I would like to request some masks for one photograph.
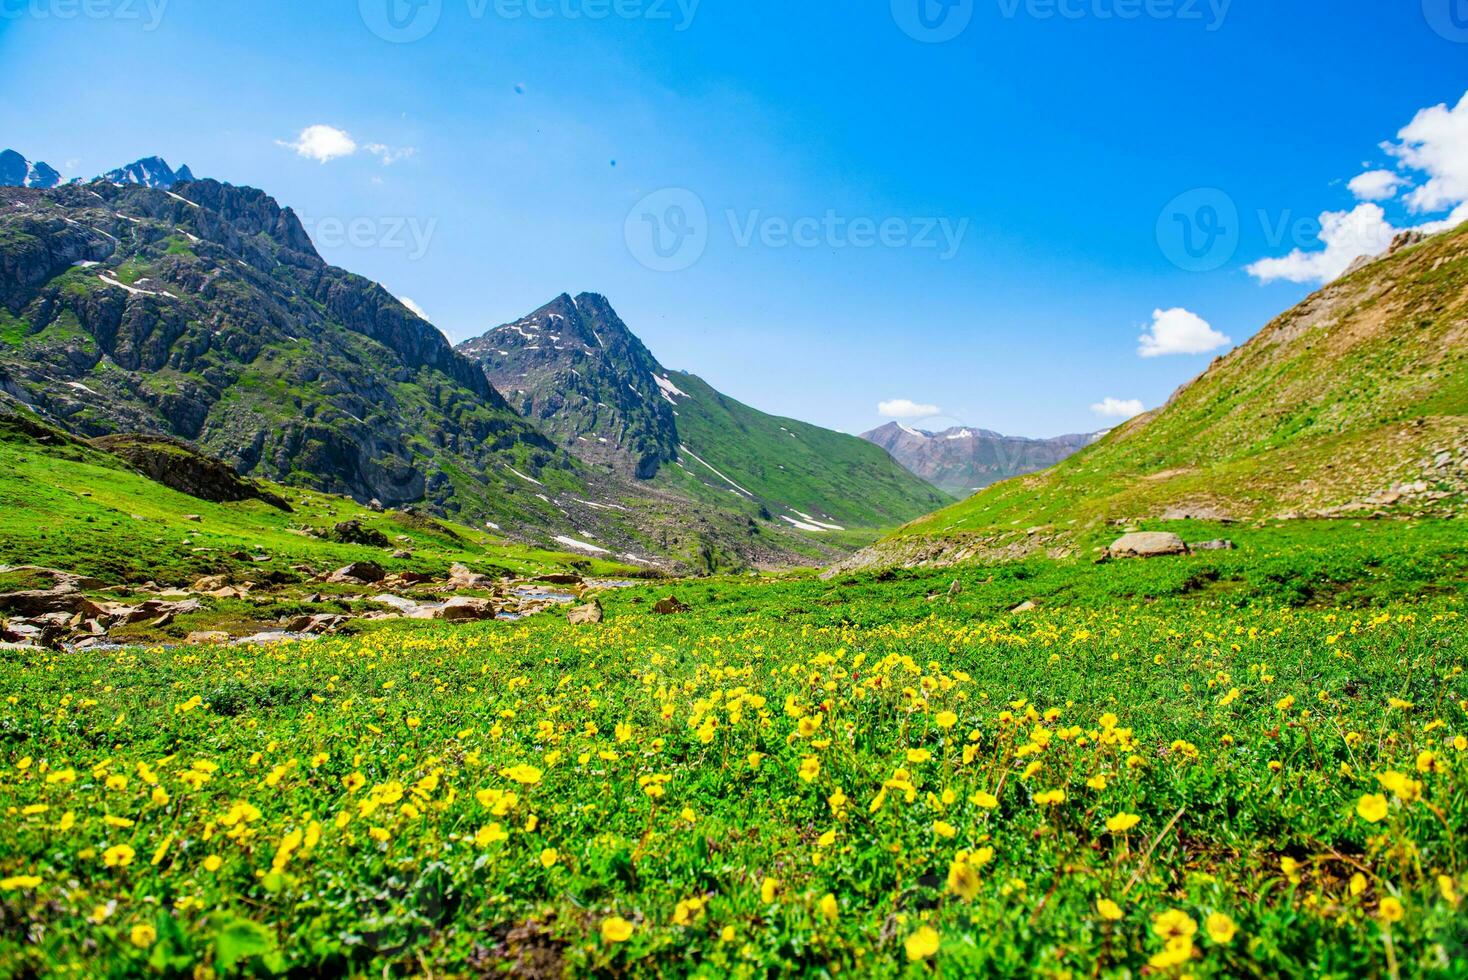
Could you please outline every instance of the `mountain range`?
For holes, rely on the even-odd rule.
[[[952,496],[962,498],[1000,481],[1016,476],[1047,469],[1098,439],[1103,433],[1066,435],[1048,439],[1036,439],[1008,436],[984,429],[962,426],[935,432],[913,428],[898,422],[891,422],[860,436],[885,450],[907,469]]]
[[[135,184],[158,189],[169,189],[176,184],[196,180],[190,169],[186,164],[175,171],[161,157],[151,156],[111,171],[96,179],[118,184]],[[44,162],[31,162],[15,150],[8,149],[0,152],[0,186],[25,187],[39,189],[49,189],[62,184],[61,173]],[[84,183],[79,178],[70,183]]]
[[[765,415],[724,397],[694,377],[663,370],[600,296],[560,297],[539,312],[454,351],[442,334],[377,284],[329,265],[319,256],[295,214],[260,191],[206,180],[183,181],[161,161],[145,161],[93,182],[49,188],[0,187],[0,389],[75,434],[150,433],[181,438],[249,474],[395,507],[416,506],[560,550],[695,570],[836,559],[885,528],[929,511],[945,500],[878,449],[851,437]],[[517,375],[511,407],[494,384]]]

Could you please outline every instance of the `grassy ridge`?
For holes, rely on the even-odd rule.
[[[1058,549],[1105,536],[1107,522],[1153,520],[1184,514],[1254,520],[1287,512],[1312,513],[1360,502],[1394,484],[1422,479],[1452,496],[1433,505],[1438,512],[1462,511],[1468,440],[1468,227],[1431,238],[1343,278],[1284,315],[1176,394],[1166,406],[1121,426],[1103,440],[1044,473],[1008,481],[908,525],[896,534],[899,540],[975,539],[984,551],[1011,549],[1034,527],[1046,530],[1034,542]],[[1445,469],[1433,465],[1443,449],[1455,462]]]

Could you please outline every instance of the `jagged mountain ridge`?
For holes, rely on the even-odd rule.
[[[943,504],[947,499],[901,468],[887,453],[854,437],[762,413],[720,393],[694,375],[665,368],[600,295],[584,293],[574,298],[564,294],[533,313],[459,345],[457,351],[477,360],[512,405],[550,434],[569,452],[594,465],[696,497],[705,506],[736,506],[752,513],[761,522],[818,536],[850,528],[889,527]]]
[[[1047,469],[1095,441],[1101,434],[1071,434],[1048,439],[1036,439],[1008,436],[988,430],[961,426],[935,432],[913,428],[897,422],[891,422],[863,434],[861,438],[882,447],[910,471],[947,493],[960,499],[1002,480]]]
[[[95,179],[117,184],[136,184],[157,189],[171,189],[176,185],[197,180],[186,164],[175,171],[159,156],[150,156],[113,170]],[[11,186],[38,189],[50,189],[60,185],[62,181],[61,174],[47,163],[29,161],[17,151],[8,149],[0,152],[0,187]],[[79,185],[85,182],[78,178],[70,182]]]
[[[621,495],[620,487],[588,471],[510,409],[475,364],[455,354],[444,337],[376,284],[328,265],[319,257],[294,213],[259,191],[205,180],[179,186],[184,194],[102,181],[44,191],[10,188],[0,191],[0,387],[73,432],[92,437],[122,431],[182,437],[250,474],[390,505],[421,503],[449,516],[487,521],[530,540],[551,544],[559,538],[585,542],[588,553],[646,553],[650,541],[631,513],[598,504]]]
[[[457,352],[478,362],[491,382],[518,410],[586,460],[646,480],[655,477],[661,467],[677,458],[677,435],[671,403],[655,394],[662,390],[657,379],[666,373],[641,341],[627,328],[603,296],[585,293],[576,298],[563,294],[531,314],[457,346]]]
[[[21,186],[30,188],[47,189],[57,186],[61,180],[61,174],[45,162],[32,162],[11,148],[0,152],[0,186]]]

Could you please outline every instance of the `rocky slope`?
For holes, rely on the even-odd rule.
[[[1468,225],[1419,241],[1405,238],[1391,254],[1363,264],[1264,327],[1257,335],[1174,394],[1165,406],[1132,420],[1048,471],[1005,481],[961,503],[911,523],[840,567],[943,563],[1046,551],[1057,556],[1084,554],[1115,536],[1115,527],[1153,521],[1200,519],[1233,521],[1322,517],[1465,516],[1468,487]]]
[[[1076,434],[1047,439],[1015,437],[973,427],[955,427],[939,432],[930,432],[892,422],[863,434],[862,438],[884,449],[907,469],[950,495],[961,499],[1004,479],[1047,469],[1098,439],[1100,434]]]
[[[515,407],[578,458],[610,472],[635,477],[642,485],[688,496],[704,512],[736,510],[772,532],[797,532],[819,542],[847,529],[889,527],[942,505],[946,499],[896,464],[885,452],[856,438],[762,413],[718,392],[695,375],[665,369],[617,315],[603,296],[582,294],[574,298],[564,294],[528,316],[458,346],[458,351],[482,364],[487,376]]]

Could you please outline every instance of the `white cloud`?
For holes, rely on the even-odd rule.
[[[919,418],[938,415],[942,413],[940,407],[935,405],[916,403],[908,399],[894,399],[878,403],[878,413],[884,417],[897,419],[908,418]]]
[[[363,146],[367,152],[378,157],[384,166],[387,166],[415,155],[418,150],[414,147],[392,147],[379,143],[370,143]]]
[[[417,316],[425,321],[430,321],[430,318],[421,306],[412,299],[406,296],[398,296],[398,300],[406,307]]]
[[[1297,248],[1285,257],[1263,259],[1246,267],[1248,272],[1263,283],[1284,280],[1296,283],[1312,283],[1321,284],[1335,280],[1359,257],[1377,255],[1386,250],[1399,230],[1386,220],[1384,210],[1378,204],[1362,203],[1350,212],[1325,212],[1320,217],[1322,229],[1317,238],[1326,246],[1322,251],[1306,252]]]
[[[359,147],[349,134],[344,131],[327,125],[318,124],[310,126],[303,130],[294,142],[277,141],[278,145],[292,149],[300,156],[317,161],[324,164],[333,159],[353,155]]]
[[[1351,180],[1348,185],[1349,189],[1358,200],[1367,201],[1376,201],[1389,200],[1395,196],[1399,188],[1409,183],[1406,178],[1390,170],[1378,169],[1364,172]]]
[[[1157,309],[1153,311],[1153,321],[1147,332],[1141,335],[1138,354],[1143,357],[1152,357],[1183,354],[1198,354],[1210,352],[1230,343],[1230,338],[1214,329],[1206,320],[1182,307],[1167,310]]]
[[[1374,203],[1358,204],[1353,211],[1327,212],[1321,215],[1323,251],[1306,252],[1298,249],[1283,257],[1263,259],[1248,266],[1247,271],[1262,282],[1285,280],[1298,283],[1326,283],[1340,276],[1358,257],[1381,255],[1401,230],[1416,230],[1431,234],[1451,229],[1468,221],[1468,92],[1452,109],[1445,103],[1419,111],[1410,123],[1397,132],[1397,142],[1384,142],[1381,149],[1398,161],[1399,167],[1420,173],[1411,177],[1386,170],[1368,170],[1349,182],[1350,191],[1363,201],[1391,200],[1400,188],[1416,182],[1417,186],[1403,197],[1408,208],[1417,215],[1448,214],[1444,217],[1426,221],[1408,229],[1398,228],[1388,221],[1382,208]]]
[[[1144,410],[1143,403],[1137,399],[1130,399],[1124,400],[1111,397],[1107,397],[1102,401],[1091,405],[1091,411],[1100,416],[1121,419],[1129,419],[1141,414]]]
[[[1468,93],[1454,109],[1442,104],[1420,111],[1412,121],[1398,133],[1399,144],[1387,146],[1387,150],[1406,166],[1425,173],[1430,178],[1406,197],[1407,202],[1417,213],[1430,213],[1450,209],[1468,201]]]

